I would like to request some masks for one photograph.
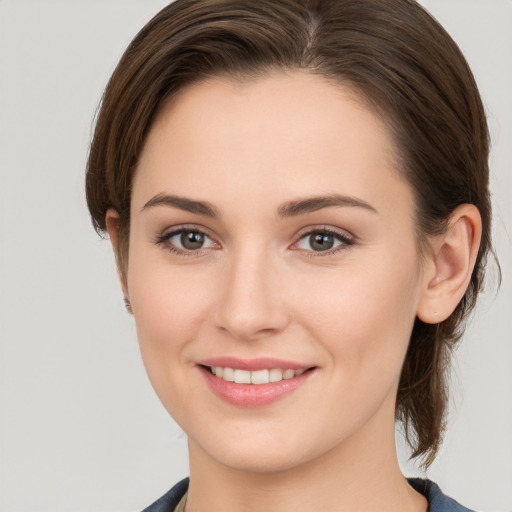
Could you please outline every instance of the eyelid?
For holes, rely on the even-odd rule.
[[[305,227],[298,232],[294,238],[295,241],[288,247],[292,250],[300,251],[311,257],[331,256],[339,251],[348,249],[350,246],[354,245],[357,240],[353,234],[344,229],[337,228],[329,225],[315,225]],[[196,224],[185,224],[169,227],[155,237],[154,244],[162,246],[171,252],[184,256],[200,256],[212,249],[218,250],[223,246],[218,242],[216,236],[211,234],[209,229]],[[331,249],[323,251],[317,251],[304,249],[296,247],[299,242],[306,237],[315,233],[324,233],[335,237],[340,243],[335,247]],[[170,239],[184,231],[188,231],[200,233],[209,239],[214,245],[214,247],[203,247],[193,250],[182,248],[170,242]]]
[[[325,232],[340,236],[347,239],[356,240],[356,236],[346,229],[341,228],[333,226],[329,224],[313,224],[300,229],[296,235],[296,239],[298,239],[314,232]]]
[[[295,240],[290,247],[290,249],[304,252],[309,256],[314,257],[331,256],[336,253],[347,249],[356,243],[357,239],[353,234],[343,229],[333,227],[329,225],[318,225],[316,226],[309,226],[299,231],[295,238]],[[315,233],[323,233],[332,235],[342,242],[337,247],[324,251],[318,251],[301,249],[294,247],[303,239],[308,236],[310,236]]]
[[[184,256],[199,256],[203,255],[205,251],[221,248],[221,244],[215,239],[217,238],[210,233],[210,230],[202,226],[195,224],[185,224],[169,227],[167,228],[155,237],[154,241],[155,245],[159,245],[172,252]],[[216,247],[203,247],[196,250],[185,249],[175,245],[170,242],[170,239],[175,236],[186,231],[195,232],[199,233],[211,240]]]

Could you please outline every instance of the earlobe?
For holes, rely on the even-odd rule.
[[[119,234],[120,228],[120,217],[118,212],[115,209],[111,208],[107,210],[105,218],[106,227],[111,243],[115,255],[119,279],[124,296],[125,304],[129,304],[129,299],[126,276],[126,273],[121,262]],[[127,310],[131,313],[131,305]]]
[[[425,275],[425,282],[418,306],[417,315],[419,319],[426,323],[438,323],[448,318],[455,309],[464,295],[469,284],[478,253],[481,238],[482,226],[480,214],[476,206],[469,204],[460,205],[452,214],[445,232],[431,241],[432,252],[429,258],[429,267],[432,271]]]

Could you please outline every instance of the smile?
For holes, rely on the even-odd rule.
[[[195,362],[208,387],[218,398],[231,405],[244,408],[254,408],[267,406],[294,393],[312,379],[319,371],[319,366],[271,358],[243,359],[232,357],[217,357]]]
[[[305,370],[303,369],[296,370],[290,369],[282,369],[276,368],[256,370],[252,371],[227,367],[213,366],[210,369],[211,373],[220,379],[229,382],[233,382],[239,384],[254,384],[259,385],[272,383],[293,378],[302,375]]]

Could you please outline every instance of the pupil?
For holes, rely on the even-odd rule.
[[[188,250],[193,250],[198,249],[202,247],[204,243],[204,237],[201,233],[195,232],[183,232],[181,235],[181,243],[184,248]]]
[[[333,236],[327,234],[318,233],[310,235],[310,245],[314,251],[324,251],[328,250],[332,248],[334,244],[334,240]]]

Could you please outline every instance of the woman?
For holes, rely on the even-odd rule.
[[[451,348],[462,335],[464,320],[476,302],[490,245],[490,207],[488,187],[488,134],[483,107],[472,75],[458,48],[441,26],[412,0],[280,0],[275,2],[176,0],[146,25],[129,46],[107,86],[91,146],[87,176],[88,205],[96,228],[111,237],[127,308],[134,316],[144,363],[158,397],[189,438],[190,477],[146,510],[368,510],[439,511],[464,509],[427,480],[405,480],[398,466],[394,434],[395,418],[402,422],[415,455],[430,465],[441,443],[447,397],[445,374]]]

